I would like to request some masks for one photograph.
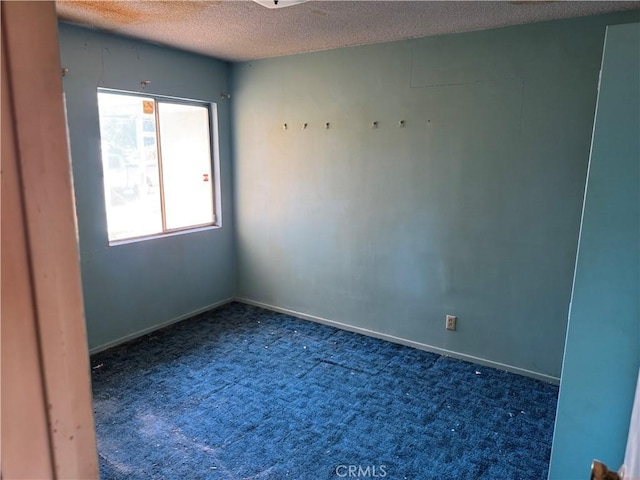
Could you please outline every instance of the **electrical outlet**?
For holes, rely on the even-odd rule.
[[[455,331],[456,329],[456,325],[457,317],[453,315],[446,315],[446,329]]]

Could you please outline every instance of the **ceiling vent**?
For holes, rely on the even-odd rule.
[[[252,0],[255,2],[265,7],[272,9],[277,9],[291,6],[307,2],[308,0]]]

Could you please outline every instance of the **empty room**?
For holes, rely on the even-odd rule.
[[[52,2],[2,2],[2,387],[2,478],[247,479],[640,479],[640,393],[640,2],[483,1],[479,2],[272,0],[220,1],[62,1]]]

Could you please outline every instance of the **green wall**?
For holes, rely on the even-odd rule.
[[[550,471],[550,479],[588,478],[591,461],[598,458],[615,471],[622,465],[640,361],[640,58],[640,23],[608,28],[607,33],[586,192],[570,314]]]
[[[228,63],[63,24],[59,24],[59,35],[62,66],[69,69],[64,81],[78,221],[81,267],[89,347],[95,349],[110,345],[233,298],[235,269],[231,196],[231,167],[228,101],[220,100],[220,93],[228,91]],[[146,92],[216,102],[218,106],[222,207],[222,228],[109,247],[108,243],[100,146],[97,98],[97,87],[105,87],[139,92],[142,80],[151,80]]]
[[[635,19],[638,12],[536,24],[247,62],[232,66],[232,118],[237,247],[237,296],[252,302],[400,340],[418,346],[556,381],[560,374],[605,26]],[[444,329],[444,314],[458,315],[458,330],[450,333]]]

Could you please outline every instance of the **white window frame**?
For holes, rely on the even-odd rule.
[[[121,95],[130,97],[134,96],[154,100],[154,111],[156,131],[156,143],[158,158],[158,164],[159,184],[162,220],[162,232],[113,240],[108,240],[108,245],[113,246],[167,237],[216,229],[222,227],[219,153],[219,131],[217,103],[185,98],[155,94],[147,92],[137,92],[101,87],[97,87],[97,93],[104,93]],[[166,227],[166,215],[165,210],[162,165],[162,157],[160,143],[160,131],[158,107],[158,102],[196,106],[204,107],[208,111],[211,166],[211,176],[213,212],[213,222],[209,223],[170,229]],[[108,230],[108,220],[105,215],[105,221]],[[103,180],[102,185],[106,187]]]

